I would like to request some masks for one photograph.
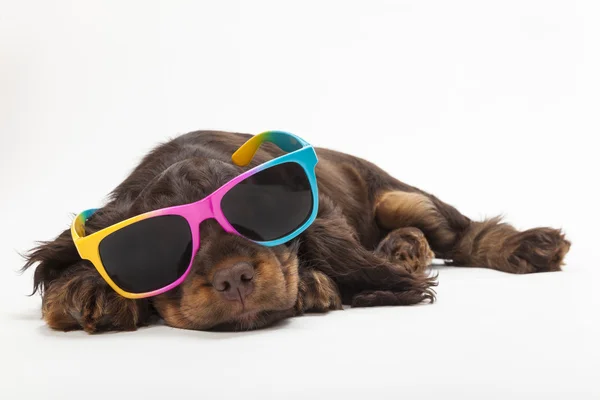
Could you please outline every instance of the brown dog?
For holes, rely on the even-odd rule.
[[[68,229],[52,241],[43,243],[29,253],[25,269],[37,264],[34,276],[34,289],[43,293],[42,313],[50,327],[60,330],[83,329],[88,332],[111,330],[132,330],[149,323],[156,314],[171,326],[190,329],[246,330],[262,327],[284,318],[308,312],[326,312],[350,304],[355,307],[414,304],[435,299],[433,288],[437,280],[426,272],[433,257],[451,260],[454,265],[490,268],[512,273],[559,271],[570,244],[559,230],[538,228],[520,232],[496,219],[474,222],[432,195],[398,181],[373,164],[359,158],[325,149],[317,149],[319,160],[316,170],[320,194],[318,219],[298,238],[278,247],[264,247],[237,236],[225,233],[214,220],[202,223],[202,244],[190,274],[180,286],[164,294],[144,300],[132,300],[121,297],[108,286],[89,262],[79,258]],[[125,181],[116,188],[98,216],[90,220],[90,232],[106,227],[126,218],[155,209],[198,201],[244,170],[230,162],[231,155],[250,135],[221,132],[200,131],[186,134],[158,147],[147,156]],[[254,266],[253,289],[243,302],[224,298],[212,285],[214,274],[228,268],[243,260]],[[264,144],[249,168],[283,154],[275,145]]]

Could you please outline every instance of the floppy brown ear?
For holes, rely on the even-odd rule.
[[[26,262],[21,271],[23,272],[35,266],[34,278],[33,295],[37,292],[43,293],[46,288],[55,280],[59,278],[75,264],[82,262],[93,269],[92,265],[81,259],[73,242],[70,229],[66,229],[53,240],[38,242],[38,245],[27,252],[24,256]],[[123,218],[124,211],[113,207],[106,206],[96,211],[96,212],[90,220],[86,221],[86,234],[90,233],[110,225]]]
[[[65,331],[82,329],[89,333],[113,330],[134,330],[139,326],[145,325],[148,321],[150,316],[150,309],[148,300],[133,300],[122,297],[112,289],[108,285],[88,262],[82,260],[72,265],[62,276],[46,285],[42,302],[42,314],[45,320],[51,328]]]
[[[68,267],[81,260],[76,249],[71,237],[70,230],[66,229],[52,241],[39,242],[39,244],[28,252],[25,256],[26,262],[22,269],[24,271],[35,265],[33,295],[37,292],[43,293],[44,289],[53,281],[60,277],[68,268]]]
[[[65,230],[54,240],[41,243],[27,254],[23,271],[35,265],[33,294],[39,292],[42,296],[42,316],[51,328],[64,331],[83,329],[90,333],[108,330],[134,330],[139,326],[146,324],[151,314],[148,300],[133,300],[124,298],[113,291],[89,262],[80,258],[71,238],[69,230]]]

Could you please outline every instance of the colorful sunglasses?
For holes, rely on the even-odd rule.
[[[123,297],[135,299],[153,296],[166,292],[180,284],[190,271],[195,256],[200,246],[200,222],[213,217],[226,232],[238,235],[265,246],[274,246],[285,243],[302,233],[315,219],[318,208],[318,192],[315,173],[315,167],[318,161],[313,147],[297,136],[279,131],[268,131],[252,137],[232,155],[232,161],[239,166],[247,166],[264,141],[272,142],[287,154],[257,166],[236,177],[206,197],[194,203],[160,209],[135,216],[86,236],[85,223],[97,209],[81,212],[72,223],[71,232],[73,240],[81,258],[89,260],[108,284]]]

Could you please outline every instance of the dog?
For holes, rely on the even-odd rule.
[[[444,259],[449,264],[467,267],[483,267],[516,274],[559,271],[571,244],[559,229],[541,228],[519,231],[497,218],[474,222],[434,196],[399,181],[372,163],[357,157],[322,148],[315,148],[319,160],[316,169],[319,192],[319,209],[315,221],[298,237],[280,246],[266,247],[239,236],[226,233],[214,219],[201,223],[202,242],[189,275],[179,286],[155,297],[134,300],[122,297],[109,287],[89,261],[80,258],[67,228],[52,241],[42,242],[26,254],[25,270],[35,265],[33,293],[41,293],[43,318],[51,328],[63,331],[82,329],[90,333],[106,331],[129,331],[161,319],[172,327],[201,330],[249,330],[268,326],[283,319],[308,313],[342,309],[343,305],[359,307],[409,305],[434,301],[437,278],[428,270],[433,258]],[[214,131],[197,131],[182,135],[155,148],[111,194],[101,213],[90,221],[90,231],[96,231],[135,215],[156,209],[198,201],[244,170],[231,162],[231,154],[252,136],[246,134]],[[216,272],[227,270],[242,260],[254,267],[253,290],[243,300],[226,298],[211,285]],[[250,168],[284,154],[276,145],[266,143],[260,148]]]

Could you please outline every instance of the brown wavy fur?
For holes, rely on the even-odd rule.
[[[211,220],[201,226],[202,245],[189,276],[180,286],[162,295],[144,300],[130,300],[122,298],[109,288],[89,262],[79,259],[67,229],[53,240],[41,243],[27,254],[24,270],[35,265],[34,292],[39,291],[43,297],[42,313],[49,326],[59,330],[83,329],[91,333],[106,330],[133,330],[152,321],[152,316],[161,316],[167,324],[183,328],[238,330],[259,328],[294,315],[340,309],[343,303],[358,307],[389,305],[408,305],[434,301],[437,279],[426,270],[434,255],[459,265],[490,268],[513,273],[526,273],[559,270],[570,245],[562,232],[549,228],[538,228],[520,232],[496,219],[474,222],[434,196],[398,181],[371,163],[355,157],[325,149],[316,149],[320,160],[316,169],[320,188],[318,218],[299,238],[286,245],[265,248],[238,237],[226,234]],[[106,205],[95,214],[85,228],[90,233],[142,212],[172,205],[188,203],[204,197],[243,170],[230,163],[230,154],[250,136],[236,133],[201,131],[186,134],[159,146],[147,155],[133,172],[112,192]],[[251,263],[255,269],[254,291],[245,304],[224,300],[210,285],[215,270],[241,260]],[[250,168],[283,153],[273,144],[266,144],[258,152]]]

